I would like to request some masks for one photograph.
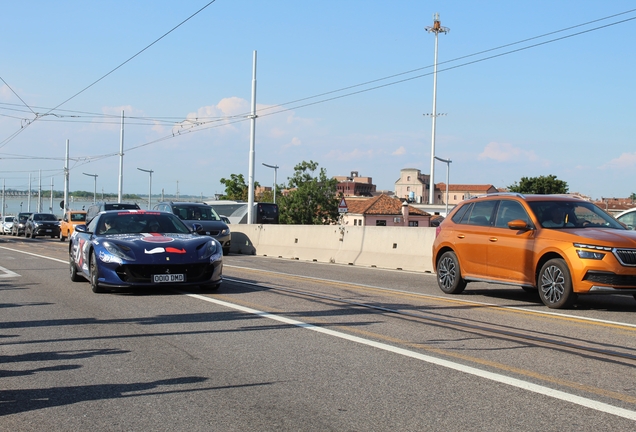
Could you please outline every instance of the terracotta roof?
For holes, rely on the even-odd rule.
[[[356,199],[345,198],[348,209],[348,213],[356,214],[375,215],[402,215],[402,201],[399,199],[390,197],[384,194],[382,194],[372,198],[354,198]],[[409,205],[409,215],[426,216],[430,214]]]
[[[490,184],[482,184],[484,185],[476,184],[449,184],[449,191],[463,191],[480,192],[485,193],[492,188],[494,188],[494,186]],[[435,188],[442,191],[446,191],[446,183],[437,183]]]

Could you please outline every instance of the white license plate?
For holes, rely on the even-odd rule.
[[[169,283],[184,282],[185,280],[185,275],[183,274],[161,274],[159,275],[153,275],[153,282],[156,283]]]
[[[52,232],[52,229],[46,229],[46,232]]]

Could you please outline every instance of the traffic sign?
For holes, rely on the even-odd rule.
[[[346,202],[344,198],[342,198],[338,207],[339,214],[340,213],[346,213],[348,212],[348,208]]]

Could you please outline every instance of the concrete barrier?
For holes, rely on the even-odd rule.
[[[241,225],[234,224],[230,225],[232,232],[231,253],[279,257],[299,260],[320,262],[425,272],[432,272],[432,245],[435,235],[435,228],[425,227],[380,227],[372,226],[354,227],[350,226],[276,225]]]

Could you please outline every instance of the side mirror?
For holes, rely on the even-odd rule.
[[[74,228],[75,231],[83,233],[87,233],[88,231],[87,226],[82,224],[83,225],[76,225]]]
[[[531,229],[528,224],[524,221],[520,219],[509,221],[508,224],[509,229],[520,231],[518,230],[524,230],[526,231]]]
[[[202,231],[203,233],[203,227],[201,224],[197,223],[193,223],[192,226],[193,231],[199,234],[201,234]]]

